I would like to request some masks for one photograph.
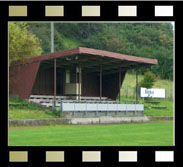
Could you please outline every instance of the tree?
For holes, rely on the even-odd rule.
[[[27,23],[23,22],[10,22],[9,25],[9,65],[10,65],[12,61],[18,60],[22,60],[25,58],[39,55],[42,53],[42,49],[40,43],[41,42],[32,32],[28,30],[28,26]]]
[[[139,87],[141,87],[148,88],[148,89],[153,87],[154,83],[156,80],[156,78],[154,74],[150,71],[149,71],[145,73],[144,76],[143,80],[139,83]]]
[[[75,48],[79,46],[111,51],[134,56],[158,59],[158,64],[152,67],[151,71],[158,76],[163,79],[169,79],[173,80],[173,28],[171,23],[55,23],[55,51],[58,51],[66,49]],[[28,23],[30,29],[38,38],[42,40],[41,43],[44,53],[50,53],[50,23]],[[139,72],[142,74],[146,72],[146,68],[141,68]]]

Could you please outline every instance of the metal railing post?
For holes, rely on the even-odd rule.
[[[52,100],[52,113],[54,110],[54,100]]]
[[[86,110],[86,116],[87,114],[87,102],[85,106],[86,108],[85,107]]]
[[[75,102],[72,103],[74,103],[74,107],[73,116],[75,115]]]
[[[97,108],[96,113],[98,117],[98,101],[97,103]]]
[[[63,103],[61,99],[60,108],[60,118],[62,115]]]
[[[136,103],[138,102],[135,102],[135,110],[134,114],[136,117]]]
[[[127,103],[125,101],[126,107],[126,114],[124,115],[127,115]]]

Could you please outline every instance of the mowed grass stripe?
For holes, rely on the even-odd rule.
[[[48,126],[44,128],[43,127],[15,128],[9,128],[9,145],[12,146],[81,146],[79,145],[86,146],[121,146],[142,146],[149,145],[156,146],[154,145],[163,146],[167,145],[172,147],[173,143],[173,122],[166,123],[148,123],[128,124],[106,125],[62,125]]]

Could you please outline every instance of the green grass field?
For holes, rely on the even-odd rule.
[[[15,127],[9,129],[9,146],[173,146],[173,121],[167,121],[165,122],[142,123],[132,124],[126,124],[104,125],[53,125],[37,127]]]

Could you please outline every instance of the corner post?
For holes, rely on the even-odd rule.
[[[100,101],[101,103],[102,93],[102,66],[100,66]]]
[[[56,59],[54,59],[54,107],[56,107]]]
[[[79,78],[79,85],[78,83],[79,87],[78,90],[79,96],[78,94],[78,99],[80,102],[81,90],[81,67],[79,63],[79,75],[78,80]]]
[[[121,93],[120,95],[121,82],[121,67],[119,67],[119,104],[120,102]]]
[[[138,70],[136,68],[136,104],[138,101]]]

